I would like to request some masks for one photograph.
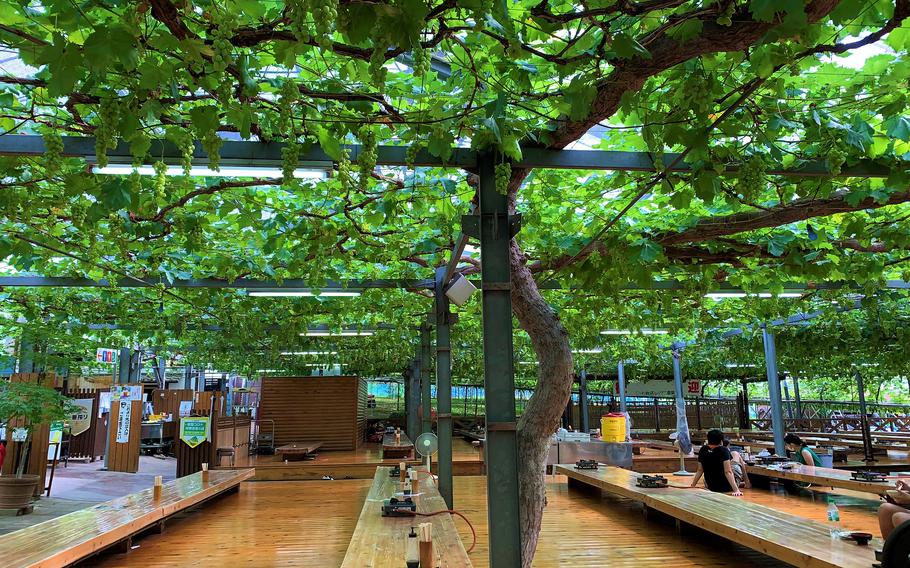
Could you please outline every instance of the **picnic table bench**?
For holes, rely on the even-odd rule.
[[[398,458],[413,459],[414,455],[414,445],[408,437],[406,433],[400,432],[400,441],[396,443],[395,433],[388,432],[384,434],[381,449],[382,459],[393,459]]]
[[[437,559],[432,566],[442,568],[463,568],[472,566],[451,515],[447,513],[426,517],[381,517],[382,502],[396,495],[402,499],[399,476],[390,476],[391,467],[381,466],[377,469],[341,568],[398,568],[404,565],[408,534],[411,527],[423,522],[433,523],[433,550]],[[433,513],[446,510],[447,506],[435,486],[430,480],[430,475],[420,475],[419,492],[415,500],[418,513]]]
[[[202,503],[218,495],[237,490],[241,482],[255,475],[253,469],[238,470],[211,470],[208,483],[203,483],[201,471],[163,484],[160,500],[155,500],[151,488],[80,510],[16,531],[0,536],[0,568],[46,568],[67,566],[91,556],[118,543],[124,544],[121,550],[128,551],[133,536],[151,529],[162,530],[165,519]]]
[[[895,489],[895,484],[891,479],[883,482],[859,481],[852,478],[852,471],[796,464],[789,469],[782,469],[778,466],[754,465],[746,464],[746,472],[752,476],[758,476],[795,481],[829,487],[834,487],[875,494],[882,495],[889,490]]]
[[[576,470],[573,465],[563,464],[555,466],[556,473],[566,475],[572,484],[583,484],[643,503],[646,508],[656,510],[681,522],[713,533],[777,559],[795,566],[817,568],[870,568],[874,560],[874,546],[860,547],[852,543],[832,540],[827,525],[727,495],[673,484],[669,487],[652,489],[637,487],[635,483],[640,474],[619,468],[604,466],[597,470]]]
[[[280,446],[275,449],[275,453],[279,456],[279,460],[284,459],[290,461],[296,461],[315,458],[314,453],[317,450],[323,445],[323,442],[294,442]]]

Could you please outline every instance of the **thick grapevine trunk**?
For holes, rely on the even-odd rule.
[[[509,247],[512,273],[512,308],[521,326],[529,335],[539,363],[537,388],[527,404],[518,424],[518,463],[522,557],[522,565],[526,568],[530,567],[537,545],[543,512],[546,505],[545,466],[550,437],[556,429],[571,392],[573,364],[568,335],[558,316],[544,300],[530,271],[526,265],[524,256],[514,239]]]

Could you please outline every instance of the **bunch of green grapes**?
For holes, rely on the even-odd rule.
[[[190,131],[182,128],[177,134],[172,136],[181,153],[181,165],[185,176],[190,176],[195,149],[194,139]]]
[[[320,47],[327,49],[331,48],[333,43],[332,39],[332,35],[338,15],[338,0],[309,0],[310,8],[314,21]]]
[[[827,158],[828,168],[831,174],[836,176],[841,173],[843,164],[846,162],[847,156],[843,149],[838,145],[834,144],[829,151]]]
[[[431,63],[431,55],[428,51],[418,44],[412,51],[412,60],[413,58],[412,67],[414,76],[421,77],[430,71]]]
[[[293,117],[294,105],[299,98],[299,89],[296,83],[292,79],[288,78],[282,83],[279,94],[278,104],[279,114],[277,125],[281,133],[286,135],[290,135],[294,132]]]
[[[353,178],[351,168],[351,163],[347,151],[345,150],[338,162],[338,175],[337,177],[343,188],[347,189],[353,187]]]
[[[43,159],[45,169],[47,177],[54,177],[60,170],[63,158],[63,150],[64,148],[62,138],[56,129],[51,129],[44,132],[42,135],[45,147],[45,151]]]
[[[129,180],[131,188],[132,193],[136,195],[140,194],[142,189],[142,176],[135,165],[129,176]]]
[[[110,98],[104,98],[100,101],[98,113],[98,123],[95,130],[95,138],[96,142],[95,146],[97,162],[100,167],[106,167],[108,163],[107,155],[107,151],[115,147],[117,136],[120,111],[119,103],[116,99]]]
[[[743,163],[738,173],[738,191],[744,198],[751,199],[757,197],[764,191],[765,187],[766,164],[760,155],[753,155]]]
[[[128,243],[126,242],[125,229],[123,225],[123,220],[118,213],[111,213],[108,217],[108,235],[110,240],[114,241],[120,252],[121,258],[126,259],[129,255]]]
[[[218,136],[217,132],[213,129],[206,133],[201,140],[201,144],[207,155],[209,160],[209,168],[215,171],[220,170],[220,149],[224,141]]]
[[[218,10],[214,10],[211,16],[216,26],[212,46],[213,50],[212,63],[214,70],[220,73],[225,71],[233,62],[233,46],[228,39],[233,35],[235,27],[235,20],[228,15],[226,11]]]
[[[307,15],[308,13],[306,0],[286,0],[285,4],[288,9],[288,14],[291,20],[291,27],[296,38],[299,42],[306,43],[310,41],[309,26],[308,28]]]
[[[162,202],[166,200],[166,181],[167,165],[162,161],[158,161],[154,163],[153,168],[155,173],[154,188],[155,197],[158,202]]]
[[[512,174],[511,165],[508,161],[495,165],[495,186],[498,193],[505,195],[508,193],[508,187]]]
[[[87,208],[81,200],[78,200],[70,206],[70,218],[73,225],[77,227],[81,227],[85,224],[87,213]]]
[[[358,137],[362,144],[360,153],[357,158],[359,173],[359,188],[362,190],[366,189],[369,180],[376,166],[378,157],[377,138],[376,133],[370,125],[365,124],[358,130]]]
[[[415,141],[408,146],[406,150],[405,160],[406,166],[410,169],[415,169],[415,165],[417,158],[417,156],[421,148],[421,145]]]
[[[225,74],[221,78],[215,90],[214,94],[218,101],[224,104],[229,104],[231,100],[234,84],[231,79],[230,76]]]
[[[371,54],[369,62],[369,71],[372,84],[376,87],[380,89],[384,87],[387,75],[387,70],[385,66],[387,46],[384,42],[378,42],[374,41],[374,48]]]
[[[281,149],[282,161],[282,167],[283,185],[291,185],[294,179],[294,173],[299,162],[299,156],[300,146],[296,140],[291,140]]]

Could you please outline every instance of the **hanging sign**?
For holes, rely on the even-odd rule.
[[[117,443],[128,443],[130,437],[131,415],[131,401],[127,400],[119,400],[119,411],[117,427],[116,440]]]
[[[142,389],[142,385],[113,385],[110,390],[111,399],[115,401],[122,400],[134,400],[141,401],[143,397]]]
[[[28,430],[25,428],[14,428],[12,432],[12,441],[17,442],[23,442],[27,441],[28,435]]]
[[[113,363],[115,359],[116,350],[103,348],[98,348],[96,351],[96,361],[100,363]]]
[[[179,416],[182,417],[188,416],[191,414],[193,403],[193,401],[180,401],[179,410]]]
[[[60,456],[59,451],[59,445],[62,441],[64,422],[62,421],[55,421],[50,424],[49,441],[47,459],[51,461]]]
[[[675,397],[675,387],[673,381],[663,380],[648,380],[646,381],[627,382],[626,387],[626,397]],[[684,396],[697,396],[701,394],[701,384],[700,380],[689,380],[683,382],[683,392]],[[615,384],[615,391],[618,395],[618,380]]]
[[[70,417],[71,435],[76,436],[85,432],[90,428],[92,418],[94,399],[77,399],[72,401],[76,406],[81,407],[79,411],[75,413]]]
[[[180,439],[192,448],[194,448],[205,441],[209,439],[209,417],[183,417],[180,421],[180,431],[179,435]]]

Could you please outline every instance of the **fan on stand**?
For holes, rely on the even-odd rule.
[[[415,447],[420,456],[426,458],[426,463],[427,471],[432,477],[431,470],[431,459],[432,455],[436,454],[438,450],[438,437],[429,431],[418,436],[415,442]]]

